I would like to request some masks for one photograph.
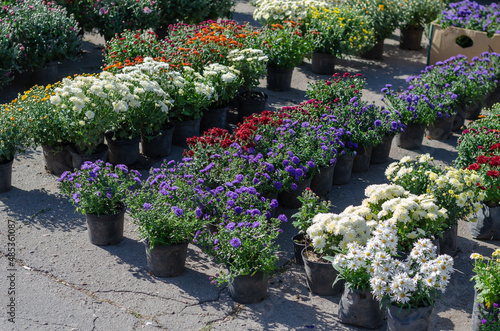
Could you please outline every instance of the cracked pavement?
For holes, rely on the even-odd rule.
[[[93,246],[88,240],[84,216],[75,213],[72,205],[59,193],[55,176],[46,172],[41,148],[17,155],[13,167],[13,189],[0,196],[0,330],[145,330],[152,329],[175,330],[359,330],[342,324],[335,320],[340,296],[324,297],[310,294],[306,287],[303,268],[293,262],[291,238],[296,232],[291,223],[285,224],[279,240],[280,272],[269,279],[269,297],[261,303],[245,305],[232,302],[227,288],[210,285],[208,277],[217,273],[217,265],[195,245],[189,244],[185,274],[175,278],[159,278],[149,275],[146,264],[145,247],[139,241],[130,217],[126,215],[123,241],[115,246]],[[500,242],[480,242],[471,239],[467,223],[459,223],[459,245],[461,252],[456,256],[454,273],[448,290],[436,304],[432,320],[431,330],[468,330],[473,298],[469,255],[473,250],[487,256]],[[363,99],[379,102],[381,88],[388,83],[396,87],[404,85],[407,77],[418,73],[426,64],[426,50],[414,51],[403,51],[398,48],[398,41],[392,39],[385,42],[385,60],[381,62],[363,60],[356,57],[340,60],[336,67],[339,72],[361,73],[368,79]],[[383,174],[387,164],[371,166],[368,172],[353,175],[352,181],[346,185],[333,187],[327,198],[331,200],[335,212],[340,212],[348,205],[361,203],[365,186],[386,182]],[[294,105],[304,100],[307,83],[317,77],[311,70],[310,62],[306,61],[294,71],[291,91],[285,92],[272,92],[265,90],[265,78],[259,88],[269,94],[268,109]],[[407,151],[392,145],[391,160],[397,160],[403,156],[429,153],[442,163],[449,165],[456,156],[455,145],[459,135],[455,134],[445,142],[425,140],[421,150]],[[64,63],[60,69],[64,76],[77,72],[91,72],[99,69],[101,62],[98,36],[86,35],[84,59],[78,63]],[[11,268],[7,255],[8,221],[15,225],[15,300],[16,306],[15,325],[8,321],[7,306],[9,301],[7,277]],[[235,19],[239,21],[251,21],[252,8],[245,0],[237,3]],[[22,86],[14,84],[0,98],[0,102],[8,102]],[[146,172],[150,165],[158,166],[161,161],[140,159],[139,166]],[[168,159],[180,159],[183,150],[175,145]],[[296,211],[281,209],[289,218]]]

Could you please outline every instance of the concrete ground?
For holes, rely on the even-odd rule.
[[[209,284],[208,277],[217,273],[217,265],[195,245],[190,245],[185,274],[168,280],[148,275],[144,245],[140,243],[130,217],[126,216],[124,240],[116,246],[101,247],[90,244],[86,231],[85,217],[75,213],[72,204],[58,191],[56,178],[45,170],[41,148],[17,155],[13,167],[13,189],[0,195],[0,330],[151,330],[155,329],[176,330],[359,330],[340,324],[336,317],[340,296],[324,297],[311,294],[305,286],[305,275],[302,267],[294,263],[291,238],[296,232],[290,222],[284,226],[284,232],[279,239],[281,270],[269,280],[269,297],[261,303],[246,305],[233,303],[226,287],[218,288]],[[431,322],[431,330],[469,330],[473,302],[472,265],[469,258],[471,251],[489,255],[500,243],[471,240],[468,224],[461,222],[459,226],[459,252],[455,258],[455,271],[447,291],[436,304]],[[380,90],[387,82],[396,87],[405,85],[406,78],[419,72],[425,65],[427,40],[423,44],[424,48],[419,51],[403,51],[398,48],[398,35],[385,40],[384,61],[368,61],[354,56],[340,61],[336,67],[338,72],[362,73],[367,80],[364,99],[376,101],[381,97]],[[331,200],[335,212],[340,212],[348,205],[361,203],[366,185],[386,182],[383,173],[388,164],[371,165],[369,172],[353,175],[352,181],[346,185],[333,187],[327,198]],[[265,80],[261,81],[259,89],[269,94],[269,110],[288,105],[295,105],[304,100],[307,83],[319,78],[311,72],[310,61],[305,61],[293,74],[292,89],[287,92],[272,92],[265,90]],[[415,151],[402,150],[393,144],[390,156],[391,162],[405,156],[429,153],[441,163],[449,165],[456,156],[457,133],[445,141],[425,140],[422,147]],[[80,62],[60,64],[61,77],[76,73],[99,71],[101,60],[98,36],[87,34],[84,53]],[[236,7],[235,20],[250,21],[253,7],[241,0]],[[7,102],[27,87],[15,82],[12,86],[1,93],[0,102]],[[150,165],[157,165],[162,161],[142,159],[136,166],[146,171]],[[15,298],[15,323],[9,322],[9,299]],[[7,241],[15,242],[15,261],[9,262]],[[175,145],[169,159],[179,159],[183,149]],[[289,216],[296,211],[281,209]],[[14,288],[15,294],[9,293]]]

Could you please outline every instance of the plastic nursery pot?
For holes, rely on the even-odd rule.
[[[457,244],[458,238],[458,225],[456,224],[450,227],[443,232],[442,237],[439,238],[439,250],[440,254],[447,254],[453,257],[457,252],[458,248]]]
[[[290,90],[293,72],[293,69],[286,69],[271,67],[267,67],[267,84],[266,89],[273,91],[286,91]]]
[[[466,109],[465,115],[465,119],[470,120],[476,120],[481,113],[482,109],[482,105],[481,101],[477,101],[472,105],[468,105]]]
[[[399,133],[396,137],[396,142],[398,146],[404,149],[409,149],[409,150],[421,148],[425,131],[425,127],[418,124],[408,123],[404,132]]]
[[[477,217],[478,218],[477,222],[470,222],[470,229],[471,235],[473,239],[484,240],[500,240],[500,206],[498,206],[491,208],[485,205],[479,210]]]
[[[455,113],[456,114],[452,115],[453,121],[452,131],[459,131],[461,134],[462,128],[465,122],[465,118],[466,110],[467,106],[463,105],[457,105],[455,109]]]
[[[58,61],[52,61],[45,63],[43,68],[34,69],[36,70],[31,74],[31,78],[33,85],[45,85],[52,84],[58,81],[59,65]]]
[[[352,325],[359,327],[373,329],[378,329],[381,325],[383,321],[385,313],[385,307],[380,309],[380,303],[374,299],[369,289],[364,290],[351,289],[346,285],[339,303],[338,318],[341,323]]]
[[[105,162],[108,154],[108,146],[104,144],[100,144],[97,148],[95,153],[91,154],[83,154],[76,152],[76,150],[70,146],[66,147],[71,155],[72,164],[74,169],[79,169],[84,162],[89,161],[94,162],[98,160],[101,160]]]
[[[234,301],[239,303],[246,304],[257,303],[263,301],[268,295],[267,291],[268,285],[268,278],[263,272],[259,271],[252,275],[243,275],[237,276],[229,280],[228,285],[229,290],[231,297]]]
[[[200,125],[200,129],[201,133],[202,133],[212,128],[220,128],[225,129],[227,124],[227,111],[228,111],[227,107],[215,108],[208,108],[208,110],[204,112]]]
[[[252,92],[248,93],[241,93],[237,95],[238,121],[241,122],[244,118],[249,116],[255,113],[257,114],[261,113],[265,110],[268,98],[268,95],[262,92]]]
[[[351,181],[352,169],[355,155],[348,154],[344,155],[337,155],[337,161],[334,172],[333,176],[332,185],[342,185],[347,184]]]
[[[302,257],[302,251],[306,246],[304,242],[304,233],[300,233],[295,235],[291,238],[294,250],[294,255],[296,263],[300,265],[304,265],[304,263]]]
[[[128,166],[134,164],[138,160],[139,156],[139,145],[141,137],[139,136],[135,138],[130,139],[118,140],[112,140],[111,135],[107,135],[106,138],[107,144],[109,148],[109,159],[110,163],[115,164],[124,164]]]
[[[424,29],[423,28],[420,28],[416,29],[401,29],[400,40],[400,46],[398,46],[402,49],[409,50],[417,50],[421,49],[421,42]]]
[[[299,183],[298,182],[296,190],[291,189],[286,191],[280,191],[278,195],[278,201],[280,206],[291,209],[299,208],[302,204],[298,198],[307,187],[310,187],[311,183],[311,178],[305,179]]]
[[[313,192],[319,196],[325,196],[331,191],[333,178],[336,164],[327,167],[323,167],[319,168],[319,170],[312,178],[310,187]]]
[[[302,252],[302,258],[304,262],[304,268],[306,275],[306,282],[310,291],[314,294],[325,296],[333,296],[341,293],[344,288],[345,281],[341,280],[338,281],[333,285],[338,275],[338,271],[335,270],[331,262],[326,263],[318,261],[312,247],[305,247]]]
[[[187,138],[189,138],[200,135],[201,118],[196,119],[179,121],[173,121],[175,126],[172,141],[175,145],[183,147],[187,147]]]
[[[427,126],[426,131],[426,136],[431,139],[436,140],[447,140],[452,134],[454,119],[451,115],[450,117],[443,116],[441,118],[437,119],[434,123]]]
[[[371,156],[370,161],[371,164],[382,164],[388,162],[391,149],[392,143],[394,136],[384,136],[381,143],[378,144],[374,146],[373,147]]]
[[[313,52],[312,57],[312,72],[316,74],[327,75],[333,75],[335,72],[336,55],[325,53]]]
[[[86,218],[88,230],[89,239],[92,244],[102,246],[119,244],[123,239],[124,214],[125,214],[126,209],[123,205],[123,209],[117,213],[109,215],[100,215],[86,214]]]
[[[392,305],[387,308],[387,331],[424,331],[429,330],[430,319],[432,315],[433,310],[434,306],[431,306],[413,309],[402,309],[398,307]]]
[[[142,154],[148,157],[154,158],[163,157],[170,155],[172,147],[172,139],[174,131],[174,126],[172,123],[171,127],[163,130],[160,130],[154,134],[153,133],[153,138],[148,138],[144,136],[141,136],[141,148]]]
[[[12,160],[9,160],[4,163],[0,164],[0,193],[6,192],[10,190],[12,186],[11,184],[12,182],[12,166],[14,159],[10,159]]]
[[[152,275],[159,277],[175,277],[181,275],[184,271],[187,254],[188,242],[175,245],[155,245],[153,249],[150,252],[149,245],[145,243],[147,262],[148,269]]]
[[[352,168],[352,172],[355,173],[359,173],[368,171],[370,163],[373,146],[366,146],[368,147],[361,148],[357,150],[357,153],[354,159]]]
[[[362,58],[372,60],[382,60],[383,58],[384,44],[384,39],[380,40],[378,40],[374,46],[369,50],[362,53],[361,56]]]
[[[66,171],[73,171],[72,160],[71,155],[65,146],[59,147],[53,147],[42,145],[45,167],[46,170],[55,175],[59,176]]]

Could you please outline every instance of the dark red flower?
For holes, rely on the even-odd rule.
[[[481,167],[478,163],[474,163],[468,166],[470,167],[466,168],[469,170],[478,171]]]
[[[498,171],[494,170],[491,170],[487,171],[486,175],[493,178],[498,178],[500,174]]]
[[[480,164],[484,164],[488,162],[489,161],[489,157],[488,157],[484,155],[481,155],[477,157],[476,161]]]

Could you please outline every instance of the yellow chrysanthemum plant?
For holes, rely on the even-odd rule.
[[[330,54],[340,57],[343,55],[357,54],[365,51],[373,47],[375,43],[375,32],[374,27],[369,17],[361,10],[344,6],[327,8],[311,7],[311,16],[310,23],[306,25],[307,29],[319,32],[319,41],[315,52]]]
[[[483,326],[480,330],[497,330],[500,325],[498,317],[500,301],[500,249],[496,249],[492,254],[492,258],[486,258],[480,254],[476,253],[472,253],[470,257],[473,261],[473,268],[474,276],[470,279],[475,281],[474,287],[477,293],[475,303],[479,305],[480,318]]]
[[[352,8],[360,10],[368,16],[374,28],[376,41],[380,41],[391,36],[398,26],[399,24],[399,18],[401,14],[401,9],[399,3],[395,0],[347,0],[346,4]]]

